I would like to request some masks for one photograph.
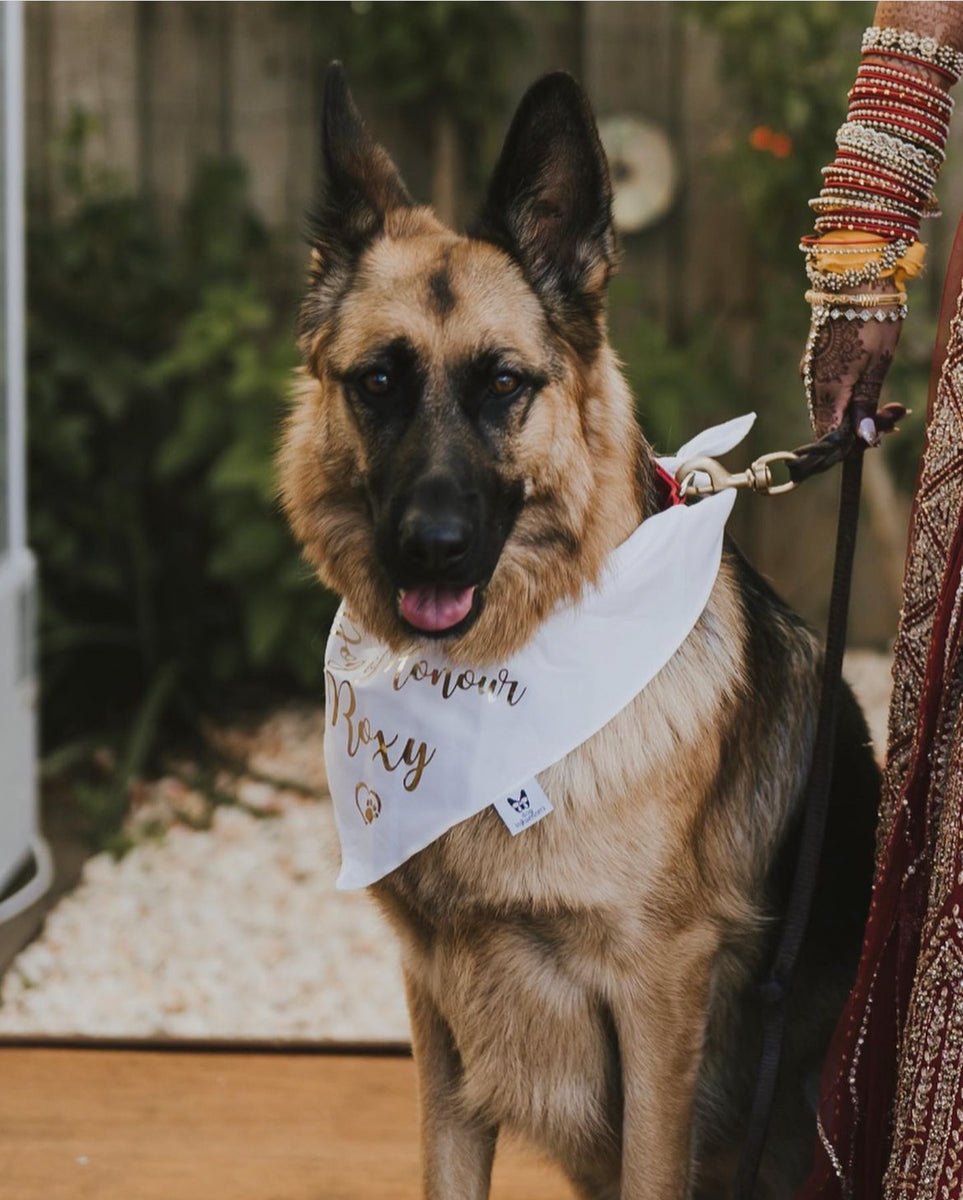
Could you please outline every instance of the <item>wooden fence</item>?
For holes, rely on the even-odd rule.
[[[315,189],[319,142],[319,90],[325,60],[339,52],[292,16],[288,5],[267,3],[88,2],[27,4],[27,146],[34,203],[56,207],[61,199],[58,143],[73,111],[81,109],[97,120],[88,145],[91,157],[151,196],[162,213],[173,214],[201,161],[212,156],[234,155],[248,164],[252,198],[262,214],[299,254],[301,220]],[[724,316],[728,339],[747,379],[760,364],[747,238],[738,207],[714,173],[712,150],[731,132],[712,33],[681,15],[685,3],[597,3],[517,6],[532,28],[531,49],[515,83],[517,95],[538,73],[558,66],[582,77],[599,113],[632,112],[659,122],[671,138],[683,184],[672,214],[651,230],[626,240],[624,270],[643,280],[642,311],[674,334],[685,332],[691,319],[709,307]],[[832,486],[773,508],[744,502],[737,530],[754,558],[790,600],[818,619],[830,559]],[[880,555],[899,556],[906,509],[887,492],[888,482],[875,463],[878,527],[865,537],[857,577],[856,637],[879,643],[893,634],[897,600],[894,567],[880,574]],[[376,95],[364,98],[376,129],[396,150],[415,193],[438,196],[437,151],[431,131],[405,128],[396,113],[383,111]],[[948,211],[963,210],[963,171],[958,165],[943,182],[942,195]],[[472,200],[464,195],[443,202],[459,210]],[[806,432],[800,398],[800,420],[786,438]],[[732,413],[743,411],[740,397],[734,395]],[[807,315],[800,304],[800,339]]]

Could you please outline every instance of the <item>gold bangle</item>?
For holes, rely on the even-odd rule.
[[[896,306],[905,304],[908,298],[907,293],[903,291],[892,293],[874,293],[849,295],[808,290],[805,294],[805,301],[812,305],[828,305],[835,306],[844,305],[865,308]]]

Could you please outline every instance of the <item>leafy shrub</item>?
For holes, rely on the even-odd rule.
[[[236,696],[238,688],[255,683],[304,688],[320,687],[322,640],[334,606],[303,566],[274,500],[272,457],[290,371],[295,361],[292,294],[278,280],[297,282],[298,270],[282,257],[247,204],[243,169],[221,162],[201,170],[190,198],[171,229],[165,228],[146,201],[86,172],[83,166],[83,123],[74,123],[64,173],[71,197],[62,215],[32,220],[29,231],[29,436],[31,541],[39,559],[42,597],[40,640],[44,739],[48,749],[76,737],[119,739],[124,774],[141,769],[159,729]]]
[[[801,275],[801,257],[796,250],[799,235],[810,230],[813,218],[806,202],[821,186],[820,168],[833,158],[835,132],[845,117],[847,95],[858,65],[860,32],[872,22],[873,6],[868,3],[834,3],[823,0],[789,4],[772,0],[731,0],[692,6],[692,15],[716,30],[720,39],[720,73],[741,117],[736,123],[738,135],[727,157],[727,175],[739,191],[762,263]]]

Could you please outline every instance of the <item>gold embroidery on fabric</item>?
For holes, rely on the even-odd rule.
[[[949,551],[963,516],[963,295],[960,291],[931,415],[914,511],[893,670],[894,684],[877,847],[881,854],[892,836],[912,838],[915,848],[901,880],[904,894],[911,877],[930,868],[927,910],[899,1054],[890,1157],[883,1184],[884,1200],[959,1200],[963,1192],[963,925],[958,894],[963,882],[963,728],[960,721],[963,690],[963,653],[951,662],[963,610],[963,581],[946,579]],[[938,606],[952,586],[955,600],[944,652],[942,694],[938,699],[939,726],[923,745],[920,719],[928,659]],[[853,1123],[861,1123],[856,1075],[878,983],[873,975],[860,1010],[849,1017],[859,1025],[849,1065],[849,1101]],[[902,826],[893,825],[899,806],[907,807],[903,792],[914,764],[928,767],[925,810],[908,813]],[[845,1197],[853,1196],[853,1158],[844,1161],[821,1122],[818,1133]]]
[[[910,765],[917,753],[917,728],[930,639],[949,548],[963,509],[963,290],[951,325],[948,345],[927,434],[903,587],[903,602],[895,648],[893,675],[894,685],[890,709],[887,760],[880,811],[878,849],[884,846]]]
[[[960,1195],[963,1128],[963,920],[954,897],[963,861],[960,814],[963,810],[963,732],[959,722],[963,689],[963,660],[959,660],[944,687],[938,728],[931,756],[931,776],[926,814],[927,842],[933,856],[927,912],[906,1023],[901,1042],[890,1161],[884,1181],[884,1200],[949,1200]],[[961,582],[956,580],[956,595],[946,646],[953,645],[961,613]]]

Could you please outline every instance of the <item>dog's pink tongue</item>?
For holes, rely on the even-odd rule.
[[[474,587],[461,588],[447,587],[440,585],[423,585],[401,593],[400,611],[405,620],[414,627],[425,632],[440,632],[455,626],[467,616],[471,608],[475,591]]]

